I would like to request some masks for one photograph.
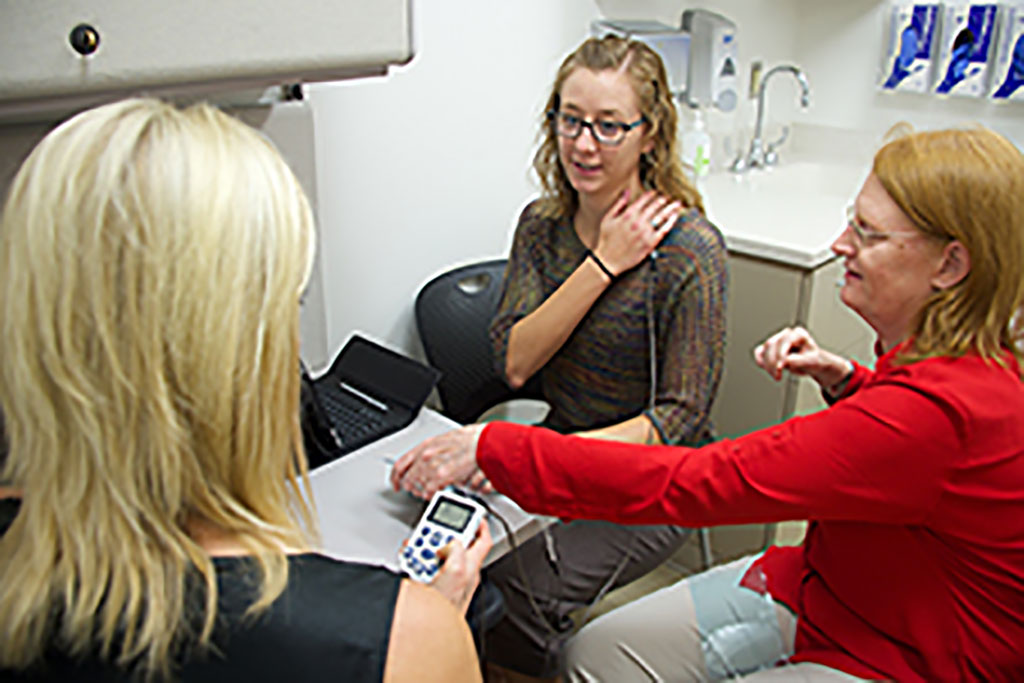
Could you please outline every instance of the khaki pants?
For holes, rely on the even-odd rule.
[[[571,681],[707,681],[712,680],[845,682],[862,680],[834,669],[810,663],[786,664],[793,652],[796,618],[786,607],[738,584],[756,557],[750,556],[696,575],[623,606],[585,626],[567,646],[566,656],[567,678]]]

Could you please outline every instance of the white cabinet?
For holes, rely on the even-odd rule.
[[[844,227],[845,208],[851,203],[866,174],[864,167],[812,161],[797,161],[739,175],[725,173],[708,175],[701,187],[709,217],[723,233],[729,252],[730,275],[725,370],[712,413],[719,435],[732,438],[781,421],[791,415],[812,412],[825,405],[813,380],[785,375],[779,383],[755,365],[752,354],[755,346],[785,326],[804,325],[824,348],[872,364],[874,332],[839,300],[836,284],[844,268],[829,246]]]
[[[170,3],[139,2],[135,0],[32,0],[28,2],[5,2],[0,21],[6,28],[0,45],[0,118],[23,119],[60,106],[72,110],[142,90],[161,93],[219,93],[305,81],[328,80],[385,73],[389,65],[407,62],[413,56],[410,0],[293,0],[287,3],[276,0],[180,0]]]
[[[723,377],[712,412],[714,422],[720,437],[736,437],[762,427],[777,423],[794,414],[807,414],[825,407],[816,383],[812,380],[785,374],[778,383],[754,363],[753,348],[782,327],[795,324],[805,326],[823,347],[863,362],[871,362],[874,332],[855,314],[839,301],[836,283],[844,271],[841,262],[833,258],[811,269],[730,250],[730,286],[727,317],[727,348]]]

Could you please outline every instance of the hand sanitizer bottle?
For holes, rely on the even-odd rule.
[[[691,128],[682,135],[681,154],[682,160],[694,182],[707,175],[710,169],[711,149],[711,139],[705,128],[701,109],[695,108],[693,112],[693,122]]]

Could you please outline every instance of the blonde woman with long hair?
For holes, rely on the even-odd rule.
[[[490,329],[496,364],[512,388],[537,377],[550,410],[542,424],[554,430],[635,443],[701,444],[714,438],[709,412],[721,376],[725,343],[726,249],[721,235],[704,214],[700,195],[687,179],[676,146],[677,113],[661,58],[646,44],[612,36],[587,40],[564,59],[555,77],[540,123],[540,143],[532,165],[542,185],[542,194],[524,208],[518,222],[505,275],[503,297]],[[670,525],[635,527],[581,522],[555,525],[525,545],[520,554],[531,578],[527,588],[513,558],[502,558],[487,574],[506,594],[507,615],[489,634],[487,656],[507,676],[553,677],[557,670],[561,646],[574,629],[569,613],[591,603],[604,591],[629,582],[659,565],[685,541],[690,530]],[[440,463],[428,441],[410,456]],[[539,611],[523,595],[533,592]]]
[[[137,98],[80,113],[48,134],[24,162],[10,190],[0,231],[0,307],[5,342],[0,346],[0,398],[9,445],[0,533],[0,671],[5,680],[213,680],[479,680],[471,639],[461,614],[490,541],[485,532],[468,551],[454,549],[442,593],[377,568],[336,561],[314,552],[316,521],[309,499],[299,418],[298,301],[310,271],[315,240],[312,214],[298,182],[273,147],[251,128],[205,104],[182,109],[153,100]],[[418,662],[430,654],[429,670]]]

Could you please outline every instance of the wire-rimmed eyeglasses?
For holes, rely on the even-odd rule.
[[[553,122],[555,131],[559,136],[574,139],[579,137],[585,128],[589,130],[596,141],[602,145],[613,146],[620,144],[629,132],[647,121],[644,115],[634,122],[626,123],[611,119],[598,119],[594,121],[588,121],[572,113],[555,111],[547,111],[547,119]]]
[[[921,235],[923,233],[918,230],[913,230],[891,231],[886,232],[878,231],[865,225],[856,214],[856,210],[852,205],[845,209],[847,225],[852,231],[857,244],[863,246],[872,244],[886,240],[892,237],[903,236]]]

